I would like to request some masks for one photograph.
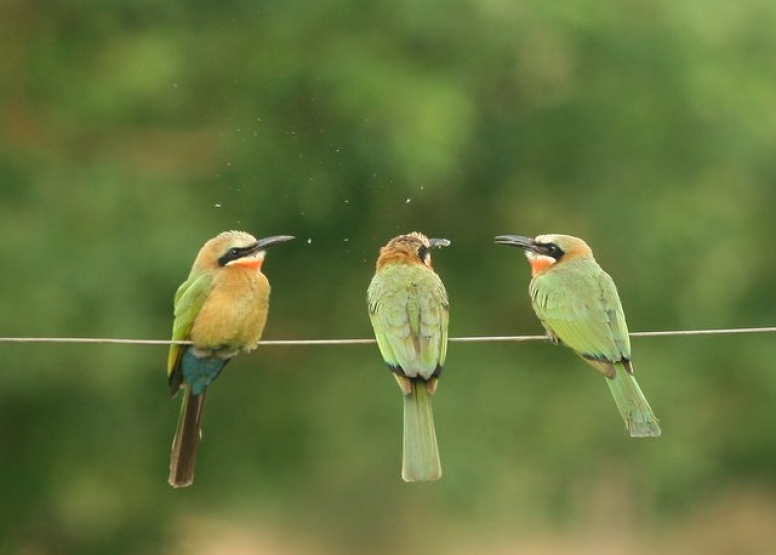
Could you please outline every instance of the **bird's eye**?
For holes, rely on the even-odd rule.
[[[225,266],[230,262],[241,258],[244,254],[245,250],[238,247],[233,247],[226,250],[222,256],[217,260],[221,266]]]
[[[547,255],[556,259],[558,259],[564,254],[562,249],[553,243],[549,243],[544,245],[544,249]]]
[[[429,250],[427,246],[421,245],[418,249],[418,257],[424,262],[426,262],[429,256]]]

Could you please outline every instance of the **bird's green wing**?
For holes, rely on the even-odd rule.
[[[396,277],[390,272],[390,268],[385,268],[375,275],[368,289],[368,299],[370,319],[373,326],[379,349],[386,363],[393,367],[403,366],[416,358],[415,348],[410,321],[411,316],[408,307],[410,299],[409,289],[395,286]]]
[[[172,341],[179,341],[188,339],[189,333],[195,318],[199,312],[211,288],[212,278],[208,273],[197,276],[190,276],[177,290],[174,303],[174,319],[172,333]],[[169,351],[167,371],[173,393],[177,391],[181,379],[175,372],[183,352],[184,345],[172,344]]]
[[[419,294],[421,299],[420,324],[420,341],[421,357],[424,368],[443,366],[446,358],[449,315],[449,305],[447,293],[441,280],[436,273],[429,272],[426,281],[425,292]]]
[[[617,361],[630,358],[630,345],[627,326],[618,293],[612,278],[593,262],[594,266],[573,266],[561,267],[536,277],[531,284],[531,294],[534,310],[545,327],[566,345],[589,359],[607,361]]]
[[[436,274],[424,268],[401,265],[394,267],[386,267],[376,274],[371,283],[368,292],[369,313],[380,351],[388,365],[400,368],[409,376],[419,375],[428,379],[444,361],[447,346],[448,303],[444,286]]]

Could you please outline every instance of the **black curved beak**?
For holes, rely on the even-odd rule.
[[[521,248],[525,250],[535,251],[537,245],[534,239],[530,237],[515,235],[503,235],[495,237],[496,244],[517,247]]]
[[[429,243],[429,248],[444,247],[448,246],[452,243],[448,239],[440,238],[431,238],[427,240]]]
[[[291,240],[295,238],[294,236],[282,235],[277,235],[258,239],[256,243],[250,248],[251,252],[257,252],[261,250],[265,250],[269,246],[277,243],[284,242]]]

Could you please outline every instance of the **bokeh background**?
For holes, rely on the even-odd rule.
[[[527,294],[529,269],[519,251],[493,245],[494,234],[560,232],[584,236],[618,284],[632,331],[773,325],[776,218],[776,3],[754,0],[587,0],[556,2],[507,0],[148,1],[75,1],[3,0],[0,4],[0,336],[169,338],[172,297],[203,241],[225,229],[244,229],[257,235],[294,234],[298,240],[272,248],[264,269],[275,288],[266,339],[370,337],[364,295],[379,247],[396,234],[418,230],[453,241],[434,258],[452,300],[450,336],[540,334]],[[521,554],[738,555],[774,553],[776,542],[776,345],[772,334],[635,339],[633,345],[638,379],[662,422],[664,437],[651,441],[629,440],[603,380],[567,350],[544,343],[453,343],[434,408],[445,476],[434,484],[404,484],[400,479],[402,399],[374,346],[263,347],[232,362],[210,393],[195,486],[176,492],[166,484],[169,450],[179,405],[167,395],[164,346],[0,344],[0,552],[16,555],[80,554],[174,555]]]

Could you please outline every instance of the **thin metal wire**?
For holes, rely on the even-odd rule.
[[[169,345],[173,344],[188,345],[191,341],[181,341],[142,339],[104,338],[51,337],[0,337],[0,343],[45,343],[102,344],[149,345]],[[630,333],[630,337],[665,337],[765,333],[776,333],[776,327],[749,327],[743,328],[680,330],[637,332]],[[258,345],[275,346],[301,346],[336,345],[375,344],[375,339],[349,339],[301,339],[279,340],[261,340]],[[448,338],[449,342],[469,343],[484,342],[505,342],[544,341],[548,339],[546,335],[526,335],[522,336],[481,336]]]

